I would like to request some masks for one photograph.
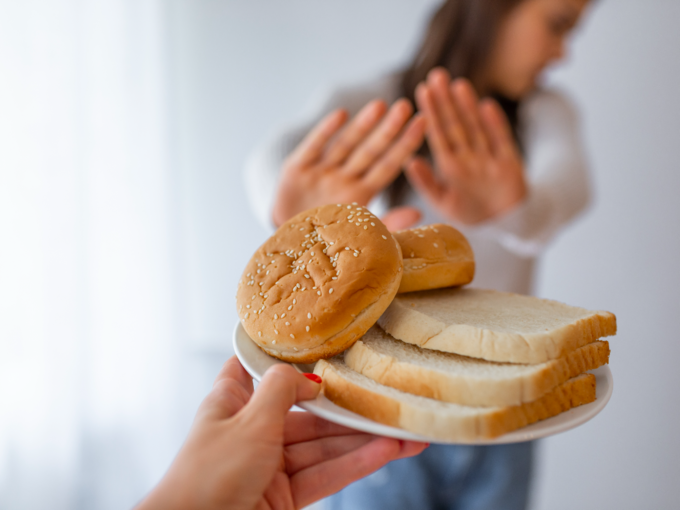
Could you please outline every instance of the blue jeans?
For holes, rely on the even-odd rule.
[[[329,499],[326,506],[329,510],[400,509],[447,510],[524,510],[527,506],[534,445],[533,441],[513,444],[487,446],[441,445],[432,445],[419,456],[394,461],[375,473],[349,486]]]

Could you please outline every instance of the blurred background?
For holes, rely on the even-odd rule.
[[[251,214],[243,191],[242,170],[247,154],[276,127],[299,116],[313,96],[330,84],[355,82],[390,71],[408,61],[435,0],[166,0],[1,0],[0,11],[0,509],[116,509],[132,507],[162,475],[185,437],[196,409],[222,363],[232,354],[231,334],[237,319],[233,303],[237,279],[250,254],[268,235]],[[568,62],[550,73],[546,80],[567,92],[579,106],[596,189],[594,207],[560,236],[543,258],[537,294],[578,306],[616,312],[620,333],[611,342],[615,393],[605,411],[579,429],[541,441],[532,509],[679,508],[680,436],[676,431],[680,416],[680,335],[676,320],[680,312],[680,142],[680,3],[673,0],[598,0],[573,39]]]

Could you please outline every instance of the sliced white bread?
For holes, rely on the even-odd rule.
[[[494,438],[540,420],[554,416],[572,408],[596,400],[595,376],[591,374],[582,374],[563,383],[536,401],[516,406],[479,408],[444,402],[403,392],[380,384],[350,369],[339,356],[334,358],[317,362],[314,372],[323,379],[323,391],[326,397],[340,406],[377,422],[400,428],[438,440],[465,443]]]
[[[604,311],[592,311],[567,305],[554,301],[516,294],[487,290],[464,288],[449,288],[444,289],[398,294],[377,322],[384,330],[397,339],[426,348],[494,361],[535,364],[562,357],[569,352],[603,337],[616,334],[616,317],[612,313]]]
[[[443,401],[470,406],[511,406],[536,400],[570,378],[608,363],[610,349],[607,341],[596,341],[579,348],[558,359],[531,365],[494,362],[422,348],[396,340],[375,325],[345,353],[344,360],[348,367],[382,384],[410,393]]]

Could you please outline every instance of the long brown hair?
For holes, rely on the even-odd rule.
[[[415,90],[418,84],[424,80],[431,69],[438,66],[446,68],[453,78],[462,77],[468,78],[477,89],[483,71],[493,46],[501,23],[507,14],[523,0],[446,0],[439,8],[432,17],[420,47],[411,64],[401,75],[401,94],[415,104]],[[408,188],[408,184],[403,173],[389,186],[388,193],[390,205],[394,206],[401,203]],[[518,102],[495,94],[490,94],[498,101],[508,117],[510,124],[517,140],[517,119]],[[429,156],[429,149],[426,142],[419,153]]]

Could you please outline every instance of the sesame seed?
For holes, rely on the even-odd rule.
[[[272,344],[276,344],[276,340],[274,340],[273,339]],[[278,332],[277,333],[278,335]]]
[[[438,244],[437,243],[433,243],[434,247],[438,247]]]
[[[320,297],[321,294],[321,291],[317,291],[317,293]]]
[[[411,255],[410,255],[412,259],[414,256],[414,252],[411,252]]]
[[[424,235],[418,234],[418,237],[423,238],[424,238]]]
[[[313,251],[312,250],[311,255],[313,257],[315,255]]]
[[[352,205],[358,205],[358,203],[356,202],[352,202]]]
[[[285,323],[286,326],[290,326],[290,324],[287,320]]]
[[[285,315],[287,314],[283,313],[281,315],[282,320],[284,317],[285,319]]]
[[[259,296],[263,296],[263,293],[261,292],[260,291]]]
[[[274,316],[274,320],[278,319],[278,314],[275,313]]]
[[[259,286],[263,286],[264,284],[264,282],[260,282],[259,285]]]
[[[364,230],[367,230],[367,225],[364,225]]]
[[[266,272],[266,275],[268,275],[270,271],[268,269]]]
[[[296,347],[292,348],[295,349],[293,350],[297,352],[298,350]],[[292,334],[291,336],[293,336]]]
[[[262,335],[261,331],[258,331],[258,337],[261,337]]]
[[[268,297],[267,293],[266,295],[265,293],[263,297],[266,299]]]
[[[311,313],[308,313],[307,315],[308,319],[311,319]]]
[[[310,331],[310,327],[308,326],[306,326],[306,331],[309,332]]]
[[[250,305],[248,305],[250,304],[246,305],[246,308],[250,309]]]
[[[334,245],[334,242],[329,242],[329,245],[332,246]]]
[[[436,228],[432,228],[433,231],[437,233],[439,233],[439,232]]]
[[[251,275],[251,273],[249,273],[248,272],[247,277],[250,277]]]
[[[292,306],[291,304],[288,308],[289,311],[292,310]]]
[[[314,290],[315,290],[318,288],[315,286],[311,288]]]
[[[259,274],[261,270],[259,268],[257,271],[257,274]]]
[[[255,296],[254,294],[251,298],[251,300],[254,300]]]
[[[350,250],[350,248],[349,247],[345,247],[345,250]]]
[[[309,238],[310,236],[310,234],[306,234],[305,237],[305,238]]]
[[[337,262],[333,262],[332,264],[332,268],[333,266],[335,268],[337,264],[335,263]]]
[[[375,227],[375,223],[373,222],[371,222],[371,226]]]
[[[348,204],[347,209],[351,209],[351,206],[349,205]]]
[[[246,313],[244,318],[247,319],[249,316],[249,312]]]
[[[296,304],[296,299],[294,299],[293,302],[293,304]]]
[[[341,204],[337,204],[338,208],[339,207],[343,206]]]
[[[274,331],[277,336],[279,334],[278,330],[275,329]],[[275,341],[272,342],[275,343]]]
[[[388,238],[384,235],[382,235],[382,238],[386,240]]]
[[[329,290],[329,294],[333,293],[333,289],[332,288]]]
[[[356,251],[354,254],[355,257],[358,257],[358,253]]]
[[[304,230],[304,227],[303,227],[298,230],[302,231]]]
[[[291,332],[290,337],[294,339],[295,339],[295,337]]]
[[[310,278],[309,274],[305,274],[304,277],[309,279]]]

